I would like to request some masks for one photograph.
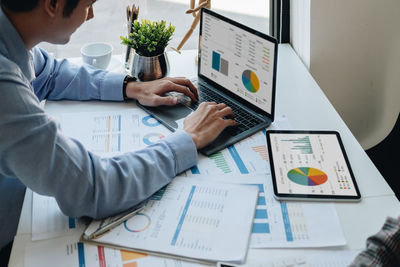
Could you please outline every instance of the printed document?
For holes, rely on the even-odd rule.
[[[126,110],[106,112],[71,113],[63,114],[59,117],[62,130],[67,135],[80,141],[90,151],[101,156],[109,157],[121,154],[127,152],[135,151],[146,147],[159,141],[172,133],[164,126],[150,115],[138,108],[135,108]]]
[[[254,267],[276,267],[278,266],[287,267],[342,267],[349,266],[360,251],[356,250],[291,250],[290,253],[279,251],[273,254],[269,253],[268,256],[263,256],[260,250],[249,254],[246,264],[239,266]]]
[[[130,251],[85,244],[77,241],[79,237],[67,236],[58,238],[33,242],[25,246],[25,267],[78,267],[82,266],[101,267],[107,266],[122,267],[152,267],[156,266],[165,267],[203,267],[210,266],[201,264],[163,257],[159,257],[137,252]],[[302,267],[341,267],[349,265],[360,251],[354,250],[292,250],[281,253],[264,255],[264,250],[250,250],[245,264],[236,266],[251,267],[275,267],[279,266]]]
[[[210,156],[205,156],[199,153],[198,160],[198,164],[194,166],[183,174],[183,176],[210,175],[214,176],[224,174],[239,174],[270,173],[270,169],[268,161],[268,155],[266,137],[266,131],[263,130],[233,145]],[[275,120],[268,129],[290,129],[290,125],[286,117],[282,116]]]
[[[205,265],[168,258],[152,256],[142,253],[135,252],[85,244],[78,241],[80,237],[67,236],[34,242],[25,247],[25,267],[80,267],[84,266],[97,267],[113,266],[114,267],[152,267],[156,266],[165,267],[200,267]]]
[[[217,182],[258,185],[259,191],[255,215],[253,221],[250,248],[308,247],[319,247],[342,246],[347,244],[341,228],[340,223],[335,207],[333,203],[322,203],[294,201],[287,202],[281,201],[277,201],[273,196],[273,189],[270,175],[262,174],[256,175],[239,175],[203,176],[196,176],[197,179],[211,180]]]
[[[138,213],[133,217],[104,235],[96,239],[91,239],[96,243],[131,249],[200,260],[212,262],[221,261],[240,263],[244,261],[247,252],[256,203],[258,196],[258,186],[239,185],[202,181],[182,177],[177,178],[161,191],[154,195],[145,206],[144,210]]]
[[[82,233],[86,227],[83,223],[76,219],[67,216],[63,214],[58,205],[56,201],[53,197],[43,196],[33,192],[32,207],[32,241],[45,239],[58,237],[66,235],[72,235],[78,233]]]

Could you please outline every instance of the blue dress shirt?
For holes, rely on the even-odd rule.
[[[0,8],[0,247],[12,240],[18,221],[20,211],[12,198],[12,188],[9,183],[22,183],[37,193],[55,197],[62,211],[67,215],[73,217],[88,216],[94,218],[106,217],[127,209],[147,198],[159,189],[167,184],[179,173],[194,165],[197,160],[196,148],[190,136],[185,131],[180,131],[145,149],[111,158],[102,158],[86,150],[80,142],[63,135],[56,121],[41,108],[40,103],[41,99],[58,100],[62,99],[79,100],[104,100],[123,101],[122,84],[124,75],[115,74],[85,66],[78,67],[71,64],[66,60],[59,61],[37,47],[28,52],[20,36],[10,21]],[[5,199],[3,192],[9,192]]]

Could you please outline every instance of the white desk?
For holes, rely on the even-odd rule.
[[[292,126],[296,129],[337,130],[341,135],[346,150],[355,176],[359,185],[363,200],[359,203],[335,203],[347,243],[346,247],[332,249],[332,250],[355,249],[364,249],[366,238],[379,230],[387,216],[400,216],[400,204],[392,191],[355,138],[292,49],[290,45],[284,44],[279,47],[278,65],[277,88],[276,115],[280,116],[285,115]],[[10,260],[9,266],[24,266],[25,246],[31,243],[31,222],[32,192],[27,190],[16,237],[14,243]],[[49,113],[56,114],[67,112],[106,110],[117,110],[130,108],[130,103],[92,102],[78,102],[65,101],[61,102],[47,102],[46,109]],[[196,50],[185,51],[180,55],[173,53],[169,54],[171,69],[171,76],[195,77],[197,73],[195,62]],[[311,250],[307,249],[250,249],[248,259],[267,259],[272,255],[299,255]],[[118,65],[110,64],[112,69]]]

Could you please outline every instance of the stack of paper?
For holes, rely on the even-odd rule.
[[[53,197],[44,196],[34,193],[33,192],[32,207],[32,241],[54,238],[62,236],[78,234],[82,233],[86,227],[82,222],[76,219],[68,217],[61,212],[56,201]]]
[[[142,211],[98,239],[86,240],[115,247],[140,251],[148,251],[152,253],[190,258],[206,261],[220,261],[242,263],[246,257],[253,217],[258,196],[258,186],[251,186],[227,184],[183,178],[175,178],[165,189],[161,194],[148,202]]]
[[[199,267],[204,265],[163,257],[159,257],[140,253],[101,246],[95,246],[77,242],[77,236],[66,236],[57,238],[38,241],[26,247],[25,262],[25,267],[51,267],[55,266],[60,267],[84,267],[82,266],[95,267],[111,266],[120,267],[152,267],[156,266],[167,267],[173,267],[177,266],[184,267]]]
[[[271,180],[267,174],[245,175],[205,176],[199,175],[195,178],[209,181],[241,184],[256,185],[259,187],[259,194],[257,202],[255,215],[253,221],[250,248],[256,248],[303,247],[319,247],[342,246],[346,243],[335,208],[333,203],[320,203],[293,201],[290,202],[278,201],[273,197],[273,189]]]

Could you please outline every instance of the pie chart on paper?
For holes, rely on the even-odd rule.
[[[287,175],[290,181],[291,181],[297,184],[305,186],[315,186],[324,184],[328,179],[328,176],[322,171],[318,169],[309,167],[299,167],[290,170]]]
[[[242,74],[242,80],[243,84],[248,91],[254,93],[256,93],[259,89],[260,86],[258,77],[257,76],[253,71],[249,70],[245,70]]]
[[[156,143],[165,137],[163,134],[159,133],[148,133],[150,134],[146,134],[143,138],[143,142],[147,145],[151,145]]]

